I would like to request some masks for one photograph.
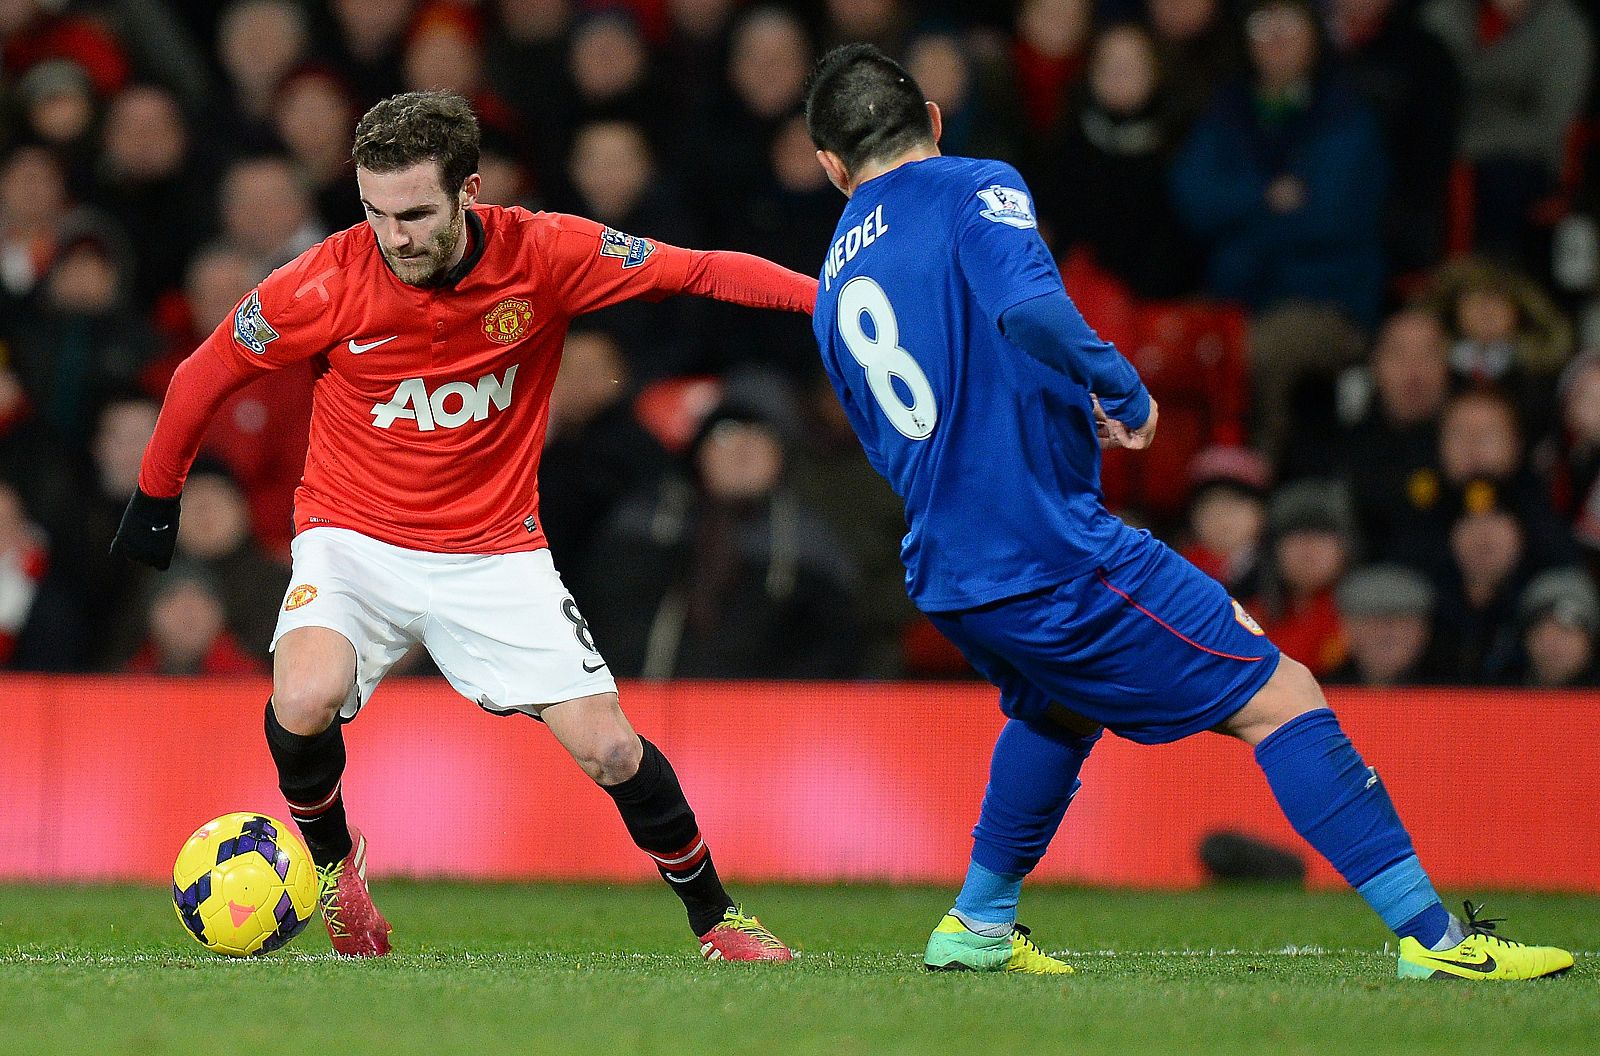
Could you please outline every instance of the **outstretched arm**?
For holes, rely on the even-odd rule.
[[[581,217],[561,215],[554,218],[553,232],[539,249],[545,264],[568,314],[575,316],[630,299],[657,300],[684,292],[757,308],[812,312],[816,296],[817,281],[756,256],[737,252],[690,250],[617,231]]]
[[[813,313],[819,284],[815,277],[799,274],[761,257],[737,252],[678,250],[673,247],[662,248],[690,254],[690,264],[683,288],[685,292],[752,307]]]

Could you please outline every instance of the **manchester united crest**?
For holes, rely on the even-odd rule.
[[[317,596],[317,587],[307,584],[300,584],[291,589],[286,598],[284,605],[285,611],[293,611],[313,601]]]
[[[483,332],[493,341],[503,344],[510,344],[520,339],[528,332],[532,318],[531,304],[527,300],[513,297],[502,300],[483,316]]]

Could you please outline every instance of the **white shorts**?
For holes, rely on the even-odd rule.
[[[293,573],[273,637],[272,647],[290,630],[311,625],[335,630],[350,640],[356,655],[356,679],[339,714],[353,719],[389,669],[417,643],[423,644],[455,690],[494,713],[520,711],[536,715],[548,704],[616,690],[616,684],[578,610],[555,569],[548,550],[492,555],[445,554],[404,549],[343,528],[317,527],[298,534],[291,545]]]

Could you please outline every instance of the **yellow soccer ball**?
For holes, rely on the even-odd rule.
[[[173,903],[178,916],[190,934],[207,949],[237,957],[268,953],[283,946],[307,925],[318,905],[318,881],[314,864],[304,844],[286,825],[268,816],[249,812],[227,814],[200,827],[181,848],[173,869]]]

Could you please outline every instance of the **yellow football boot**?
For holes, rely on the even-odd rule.
[[[1029,928],[1016,924],[1009,936],[989,937],[972,933],[954,914],[946,914],[930,937],[925,954],[925,968],[936,971],[999,971],[1046,975],[1072,974],[1074,970],[1071,966],[1045,953],[1031,940]]]
[[[1412,937],[1400,940],[1397,977],[1429,979],[1454,978],[1478,981],[1489,980],[1526,980],[1566,971],[1574,964],[1571,952],[1556,947],[1527,945],[1500,937],[1493,932],[1500,919],[1485,920],[1476,917],[1481,908],[1465,902],[1467,936],[1458,944],[1445,950],[1429,950]]]

